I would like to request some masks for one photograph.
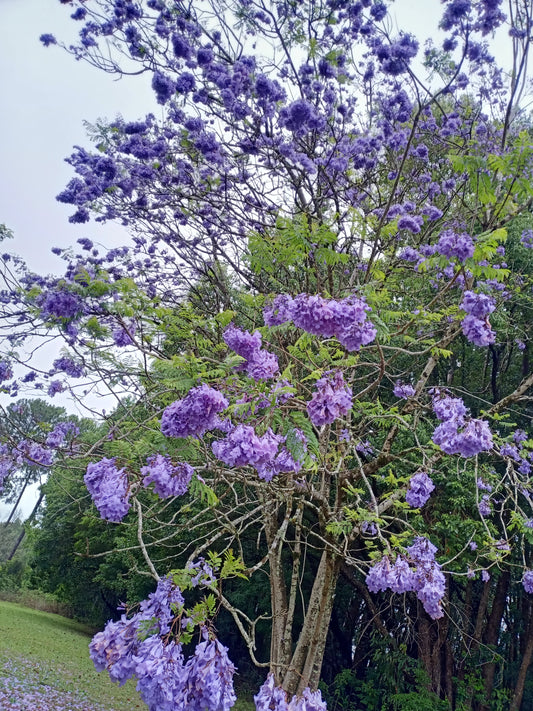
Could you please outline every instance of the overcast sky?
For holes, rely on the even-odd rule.
[[[54,0],[0,0],[0,85],[3,104],[0,115],[0,221],[13,230],[16,239],[2,246],[2,251],[12,251],[22,255],[33,270],[43,273],[60,273],[63,263],[49,252],[53,246],[67,247],[83,236],[108,245],[125,242],[128,236],[117,226],[102,226],[92,222],[85,225],[71,225],[67,219],[73,208],[56,202],[55,197],[73,176],[73,171],[64,161],[76,144],[88,145],[83,121],[93,122],[100,118],[114,119],[119,113],[130,121],[158,110],[147,76],[117,79],[74,59],[57,47],[44,48],[37,38],[44,33],[52,33],[59,39],[70,40],[80,25],[70,19],[71,7]],[[436,36],[436,26],[442,7],[439,0],[399,0],[393,5],[395,16],[403,19],[393,23],[413,32],[423,41],[428,34]],[[25,510],[32,510],[33,498],[27,500]],[[0,520],[5,511],[0,504]]]

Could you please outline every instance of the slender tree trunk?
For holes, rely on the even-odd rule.
[[[5,521],[6,525],[10,523],[14,516],[19,505],[21,500],[29,481],[29,475],[25,480],[22,488],[12,509],[6,522]]]
[[[484,635],[484,643],[494,648],[497,644],[507,600],[507,596],[510,580],[510,571],[504,571],[498,581],[494,599]],[[490,696],[491,696],[496,668],[496,662],[493,660],[484,665],[483,669],[484,687],[484,703],[479,706],[479,711],[488,711],[490,704]]]
[[[23,528],[8,557],[7,560],[12,560],[16,552],[23,540],[26,532],[25,528]],[[38,499],[31,513],[25,523],[31,522],[35,516],[37,512],[44,497],[44,493],[42,490]]]
[[[282,685],[289,695],[300,693],[307,687],[316,688],[320,678],[327,634],[330,623],[334,594],[340,570],[341,560],[328,548],[323,551],[311,592],[308,605],[296,647],[282,681]]]
[[[530,665],[533,653],[533,625],[530,621],[527,632],[527,643],[524,651],[514,692],[509,709],[509,711],[519,711],[522,702],[527,672]]]

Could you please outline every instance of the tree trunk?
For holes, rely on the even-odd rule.
[[[307,687],[316,688],[319,682],[328,628],[330,623],[334,594],[340,570],[341,561],[331,550],[327,549],[322,552],[320,562],[313,585],[303,623],[294,652],[282,680],[282,685],[289,695],[300,694]]]
[[[6,522],[4,523],[9,524],[13,518],[19,505],[26,488],[29,482],[29,475],[25,481],[14,505],[12,509]]]
[[[491,647],[495,647],[498,641],[503,617],[507,600],[507,596],[510,580],[510,571],[504,571],[498,581],[494,599],[484,635],[484,643]],[[496,668],[496,662],[494,659],[483,666],[484,690],[484,703],[479,706],[479,711],[488,711],[490,704],[490,696],[491,696]]]
[[[527,641],[519,671],[519,672],[512,700],[508,711],[519,711],[522,701],[527,673],[533,653],[533,625],[530,621],[527,632]]]
[[[7,560],[12,560],[21,543],[24,538],[26,532],[25,528],[23,528],[8,557]],[[44,497],[44,493],[42,490],[38,499],[31,513],[27,519],[26,523],[30,522],[35,516],[42,501]]]

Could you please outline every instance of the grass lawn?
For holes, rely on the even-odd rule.
[[[135,682],[129,680],[123,688],[111,682],[107,674],[96,672],[89,656],[88,645],[92,635],[91,631],[83,625],[61,616],[23,607],[17,604],[0,601],[0,708],[4,711],[115,711],[147,710],[135,688]],[[255,708],[254,704],[240,700],[234,707],[234,711],[249,711]]]
[[[113,684],[105,673],[97,673],[89,657],[88,645],[92,635],[88,628],[74,621],[60,616],[23,607],[13,603],[0,602],[0,680],[5,683],[0,705],[1,709],[46,709],[47,698],[50,703],[49,708],[60,707],[68,711],[88,710],[109,711],[132,711],[147,708],[135,689],[135,683],[130,681],[123,688]],[[22,700],[13,686],[14,680],[26,688],[28,698]]]

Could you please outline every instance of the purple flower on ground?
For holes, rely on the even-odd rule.
[[[522,232],[521,237],[521,244],[525,247],[529,249],[533,248],[533,230],[531,229],[527,229]]]
[[[102,518],[112,522],[120,522],[127,513],[130,507],[129,498],[129,483],[125,468],[117,469],[114,459],[103,458],[101,461],[89,464],[83,480]]]

